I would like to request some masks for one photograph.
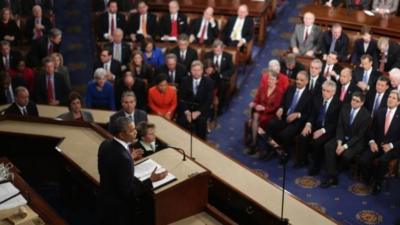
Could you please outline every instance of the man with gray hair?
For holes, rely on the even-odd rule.
[[[315,59],[311,61],[309,69],[310,79],[308,84],[308,88],[310,92],[314,95],[320,95],[321,93],[322,85],[325,80],[324,76],[320,75],[322,70],[322,64],[321,60],[317,59]]]
[[[131,47],[127,43],[123,41],[124,35],[123,29],[117,28],[113,34],[111,40],[113,40],[109,43],[104,44],[104,48],[110,49],[113,59],[119,61],[123,67],[127,67],[131,57],[131,51],[132,53]]]
[[[167,75],[167,79],[168,83],[179,85],[180,82],[183,77],[187,76],[188,72],[184,65],[178,63],[177,57],[174,53],[170,53],[166,55],[165,60],[165,64],[161,65],[161,66],[157,72],[159,74],[163,74]]]
[[[399,92],[400,88],[400,69],[398,68],[394,68],[389,71],[389,77],[392,88],[398,90]]]
[[[20,86],[15,88],[15,102],[10,105],[4,112],[5,115],[9,115],[30,116],[38,116],[38,111],[36,105],[36,104],[29,100],[29,92],[27,88],[22,86]]]
[[[300,167],[308,164],[308,152],[311,152],[312,161],[309,169],[308,174],[312,176],[318,174],[321,168],[321,162],[323,158],[323,147],[330,139],[334,137],[336,129],[337,121],[341,105],[338,99],[335,95],[337,86],[335,82],[331,80],[327,80],[322,85],[322,94],[313,98],[312,103],[310,116],[307,118],[307,122],[298,138],[295,159],[295,167],[301,168]]]
[[[28,40],[37,40],[47,35],[52,27],[52,25],[51,21],[47,18],[43,16],[43,14],[42,9],[40,5],[36,5],[29,9],[33,12],[32,13],[31,17],[26,21],[25,33],[26,31],[25,35]],[[25,2],[24,5],[26,4]]]
[[[41,65],[41,62],[43,58],[57,52],[58,54],[60,51],[60,46],[62,39],[62,31],[56,28],[52,28],[54,29],[51,29],[48,36],[45,36],[40,38],[33,42],[29,53],[27,58],[28,60],[28,65],[32,67],[37,67]]]
[[[393,41],[389,40],[391,39],[387,37],[380,37],[377,44],[380,52],[378,70],[384,74],[387,74],[391,69],[396,68],[400,68],[400,48],[398,44]]]
[[[322,36],[320,44],[320,49],[323,55],[323,59],[326,60],[327,56],[329,53],[334,51],[338,53],[338,59],[342,62],[347,60],[347,59],[349,40],[348,36],[344,33],[341,25],[337,23],[335,23],[334,25],[333,23],[331,30],[328,30],[323,33]]]
[[[315,19],[315,15],[310,12],[306,12],[303,17],[303,24],[296,24],[295,30],[291,38],[291,43],[292,52],[295,54],[311,56],[312,57],[318,49],[319,40],[321,32],[320,27],[314,24]]]
[[[289,79],[295,79],[298,72],[305,69],[304,65],[296,60],[296,55],[292,53],[288,53],[280,62],[280,72],[287,75]]]

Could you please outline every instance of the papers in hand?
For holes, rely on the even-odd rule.
[[[21,195],[19,190],[10,182],[8,182],[0,184],[0,210],[4,210],[13,208],[28,204],[27,203],[27,200]]]
[[[159,164],[153,160],[152,159],[148,159],[144,161],[136,165],[135,164],[135,169],[134,176],[138,178],[139,180],[143,181],[149,178],[151,174],[157,166],[157,168],[156,173],[160,173],[166,170],[165,168],[164,168]],[[177,179],[176,178],[175,176],[168,172],[167,176],[163,179],[152,183],[153,184],[153,188],[155,189],[163,185],[173,181]]]
[[[363,10],[365,11],[363,12],[369,16],[374,16],[375,14],[371,11],[367,10]]]

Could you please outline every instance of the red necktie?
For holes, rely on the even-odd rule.
[[[206,31],[207,27],[207,23],[206,21],[202,27],[202,29],[200,35],[199,43],[202,44],[204,41]]]
[[[384,134],[386,135],[389,129],[391,121],[390,122],[390,117],[391,111],[392,110],[388,109],[387,114],[385,119],[384,130]]]
[[[112,36],[114,34],[115,24],[114,16],[112,16],[111,21],[111,29],[110,30]]]
[[[52,84],[51,79],[49,76],[47,79],[47,88],[48,94],[47,92],[48,101],[49,103],[54,100],[53,91],[53,82]]]
[[[177,19],[175,19],[171,21],[171,31],[170,36],[177,37],[178,35],[178,24]]]
[[[345,87],[342,87],[340,97],[340,101],[343,102],[345,98],[346,94],[346,92]]]
[[[354,4],[358,6],[359,5],[361,4],[361,0],[354,0]]]
[[[386,57],[385,53],[382,53],[382,55],[380,61],[379,70],[380,72],[384,72],[385,66]]]

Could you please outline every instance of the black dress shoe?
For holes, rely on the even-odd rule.
[[[314,167],[310,167],[308,171],[308,175],[310,176],[314,176],[318,175],[318,174],[320,170],[319,168],[312,166]]]
[[[373,195],[377,195],[382,191],[382,187],[381,184],[376,183],[376,184],[373,185],[372,194]]]
[[[320,187],[323,188],[328,188],[333,185],[337,185],[338,183],[338,179],[336,178],[330,178],[328,179],[327,179],[321,183]]]

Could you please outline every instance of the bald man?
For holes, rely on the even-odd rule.
[[[321,33],[320,27],[314,24],[315,19],[315,15],[310,12],[306,12],[304,15],[302,24],[297,24],[294,32],[291,39],[291,47],[294,54],[305,55],[310,56],[314,56],[314,54],[318,48],[318,44]]]
[[[193,20],[190,25],[190,42],[193,42],[202,44],[211,45],[213,42],[218,36],[218,26],[213,16],[214,10],[212,7],[207,7],[204,11],[202,17]]]
[[[36,106],[33,102],[29,100],[29,93],[28,89],[22,86],[20,86],[15,89],[15,102],[10,105],[4,112],[5,115],[9,115],[28,116],[38,116],[38,111]]]
[[[165,15],[160,19],[159,24],[159,33],[160,31],[161,40],[167,40],[177,39],[180,34],[187,34],[188,27],[187,20],[187,16],[179,11],[179,5],[178,1],[174,0],[173,0],[169,2],[169,13]]]
[[[229,46],[234,46],[239,48],[244,46],[254,38],[254,22],[252,18],[247,15],[249,14],[247,5],[240,5],[238,9],[238,15],[236,16],[230,17],[226,25],[223,33],[224,35],[224,43]]]

